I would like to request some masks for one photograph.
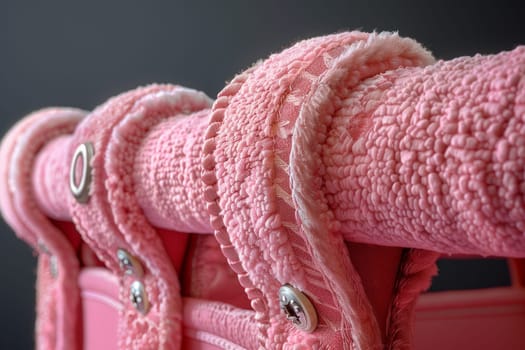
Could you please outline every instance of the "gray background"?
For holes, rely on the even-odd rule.
[[[519,1],[411,1],[249,1],[90,1],[78,2],[61,0],[57,1],[0,1],[0,135],[16,121],[34,109],[51,105],[70,106],[91,109],[112,95],[151,82],[170,82],[200,89],[214,97],[226,81],[258,59],[280,50],[300,39],[345,30],[398,30],[401,35],[413,37],[425,45],[440,59],[479,53],[493,53],[514,48],[518,44],[525,44],[525,23]],[[30,249],[16,238],[4,222],[0,222],[0,349],[31,349],[33,345],[35,259]],[[497,261],[479,262],[441,263],[443,275],[436,280],[435,289],[482,287],[507,283],[505,264]]]

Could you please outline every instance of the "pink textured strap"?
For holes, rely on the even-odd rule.
[[[94,149],[94,155],[91,161],[92,175],[89,200],[85,203],[77,203],[73,197],[69,197],[69,204],[73,219],[83,238],[94,250],[112,272],[119,276],[120,298],[126,301],[120,320],[119,347],[123,349],[137,348],[150,349],[162,348],[179,349],[181,340],[181,302],[177,274],[156,231],[144,216],[136,195],[133,171],[135,160],[142,141],[152,127],[168,118],[187,115],[209,107],[211,102],[204,94],[184,88],[171,86],[151,86],[132,91],[113,98],[90,114],[77,129],[72,142],[73,147],[86,142],[92,142]],[[130,285],[138,279],[143,283],[150,308],[144,315],[138,312],[129,300]],[[120,267],[117,253],[117,249],[124,249],[141,262],[144,268],[144,276],[127,275]],[[184,248],[186,238],[182,234],[174,244]]]
[[[523,48],[496,56],[468,58],[425,68],[398,69],[432,63],[431,57],[414,42],[389,34],[345,33],[306,41],[270,58],[237,78],[220,95],[214,107],[203,155],[204,172],[212,224],[227,256],[248,292],[261,323],[260,336],[266,348],[289,344],[319,344],[329,339],[336,344],[366,349],[383,347],[372,311],[344,245],[344,239],[382,245],[472,252],[525,256],[523,228],[523,153],[523,75],[525,54]],[[401,262],[399,284],[393,297],[387,345],[394,348],[410,342],[409,322],[415,296],[428,286],[437,254],[414,250],[406,253]],[[318,311],[321,323],[313,337],[294,332],[279,314],[277,291],[283,283],[291,283],[310,296]],[[480,206],[492,197],[483,191],[499,191],[504,200],[497,199],[507,210],[500,210],[495,219],[501,227],[480,215]],[[482,168],[502,168],[503,182],[484,175]],[[437,174],[444,183],[437,195],[432,195]],[[483,153],[484,141],[489,145],[499,144],[497,152]],[[500,112],[507,121],[506,131],[497,130]],[[450,166],[439,159],[445,155],[443,146],[449,147]],[[480,220],[473,226],[479,232],[472,231],[473,217]],[[427,198],[436,198],[438,203],[426,203]],[[447,221],[454,225],[454,232],[446,227]],[[452,207],[440,206],[442,198]],[[470,174],[460,181],[463,172]],[[450,109],[451,120],[445,117]],[[445,207],[450,213],[440,212]]]
[[[321,157],[325,167],[324,188],[326,200],[347,240],[387,245],[402,245],[453,254],[473,254],[521,257],[525,254],[525,69],[525,46],[512,51],[490,56],[478,56],[437,63],[428,67],[392,71],[365,81],[343,99],[331,122]],[[315,93],[302,118],[305,123],[316,123],[312,108],[319,108],[317,101],[330,101]],[[297,151],[312,150],[317,139],[304,134],[296,134]],[[301,178],[302,173],[298,171],[295,182],[309,184]]]
[[[214,195],[208,196],[212,207],[211,214],[217,234],[232,265],[239,265],[238,272],[241,280],[252,293],[252,304],[258,313],[262,324],[260,337],[265,348],[276,348],[293,344],[316,346],[373,349],[383,347],[378,325],[359,279],[348,257],[342,236],[336,232],[337,226],[325,222],[332,219],[320,200],[311,211],[296,211],[295,202],[300,191],[299,187],[313,185],[294,182],[294,171],[302,172],[317,186],[320,162],[314,165],[309,161],[321,149],[322,143],[314,143],[307,146],[315,148],[315,152],[297,153],[297,162],[290,155],[292,134],[301,130],[317,135],[326,130],[323,125],[330,114],[320,109],[321,125],[294,126],[304,103],[316,89],[330,89],[321,80],[342,58],[352,57],[352,80],[347,83],[349,90],[363,79],[400,66],[425,64],[431,62],[431,56],[414,42],[391,35],[371,35],[353,32],[312,39],[297,44],[291,48],[271,57],[248,73],[241,76],[222,92],[215,105],[208,135],[211,146],[204,156],[204,170],[214,171],[217,178],[206,181]],[[278,288],[287,282],[304,291],[313,300],[321,322],[316,333],[309,335],[289,327],[288,321],[280,316]],[[293,168],[302,161],[305,165],[303,169]],[[303,195],[318,195],[317,191]]]
[[[148,221],[156,227],[182,232],[195,233],[212,233],[201,181],[201,156],[204,138],[203,134],[206,130],[210,113],[208,108],[190,115],[170,117],[164,119],[154,126],[145,134],[138,147],[131,170],[135,187],[136,199]],[[37,202],[42,211],[51,218],[59,220],[71,220],[71,213],[68,204],[71,193],[67,185],[71,161],[72,135],[65,135],[56,138],[38,153],[35,163],[35,171],[33,177],[33,185]]]
[[[420,68],[410,68],[394,70],[357,83],[359,75],[371,71],[389,44],[384,42],[374,48],[363,45],[340,56],[300,107],[299,116],[293,135],[290,171],[294,197],[312,250],[327,258],[324,270],[332,282],[342,275],[338,261],[332,258],[335,244],[325,234],[331,231],[342,232],[345,240],[392,246],[405,246],[451,253],[472,253],[522,257],[525,253],[524,219],[525,210],[523,192],[516,190],[525,182],[523,158],[519,155],[524,148],[523,127],[523,109],[525,58],[524,48],[493,56],[464,58]],[[428,286],[436,255],[411,252],[402,260],[390,313],[388,343],[393,349],[406,343],[410,340],[410,314],[418,293]],[[499,158],[502,143],[505,147],[504,156]]]
[[[76,283],[79,267],[74,250],[63,232],[51,222],[35,203],[32,183],[36,155],[42,147],[47,147],[48,142],[59,135],[71,133],[84,115],[82,111],[64,108],[50,108],[33,113],[12,128],[3,140],[0,149],[0,203],[3,216],[19,237],[23,239],[40,253],[38,265],[36,342],[39,348],[68,349],[79,349],[81,339],[78,318],[79,297]]]
[[[144,138],[139,147],[133,169],[133,176],[136,186],[136,196],[140,205],[149,221],[155,226],[182,232],[197,233],[212,233],[203,193],[204,189],[201,180],[201,156],[204,138],[204,133],[208,125],[210,110],[206,109],[183,118],[179,117],[170,118],[154,126]]]
[[[86,140],[95,143],[91,197],[87,205],[76,204],[64,189],[53,191],[54,181],[41,184],[35,175],[36,201],[50,217],[64,220],[72,215],[83,236],[114,272],[121,275],[115,249],[126,248],[146,264],[145,282],[151,290],[153,310],[143,318],[127,306],[121,330],[130,335],[122,340],[121,347],[177,347],[178,287],[175,274],[153,227],[205,233],[209,232],[203,198],[225,255],[248,293],[259,322],[258,342],[265,348],[293,345],[339,347],[382,348],[380,332],[365,290],[349,258],[344,240],[384,245],[429,249],[441,252],[525,256],[524,154],[525,48],[487,57],[464,58],[423,68],[401,68],[431,64],[431,56],[413,41],[388,34],[372,35],[352,32],[304,41],[237,77],[220,93],[203,140],[210,102],[197,93],[174,87],[150,87],[119,96],[96,110],[71,138],[64,137],[51,142],[37,159],[37,174],[63,174],[75,147]],[[437,254],[410,249],[401,259],[399,283],[393,297],[388,344],[393,347],[409,342],[408,326],[415,297],[428,283]],[[314,335],[306,335],[292,328],[280,314],[276,290],[284,283],[292,283],[311,296],[322,322]],[[121,297],[127,300],[130,278],[121,277]],[[202,178],[208,187],[203,189],[198,185],[200,156],[203,160]],[[158,295],[163,293],[170,296],[165,305]],[[34,245],[34,235],[26,234]]]

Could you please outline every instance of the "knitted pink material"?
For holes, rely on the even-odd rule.
[[[444,253],[525,257],[525,47],[491,56],[466,57],[436,64],[429,53],[417,43],[390,33],[372,34],[352,32],[305,40],[249,69],[227,84],[210,111],[211,101],[202,93],[175,86],[150,86],[125,93],[98,107],[68,136],[47,135],[47,119],[31,117],[6,137],[1,150],[1,202],[3,214],[19,235],[35,247],[42,236],[60,260],[57,288],[46,271],[50,260],[42,255],[39,264],[39,320],[38,343],[48,348],[73,349],[79,344],[72,327],[66,337],[62,320],[72,320],[78,304],[76,234],[59,221],[49,230],[49,220],[73,221],[82,238],[117,282],[121,303],[118,343],[120,349],[221,349],[395,349],[411,347],[414,304],[420,292],[428,287],[438,257]],[[306,333],[293,326],[280,311],[278,291],[285,282],[297,287],[313,302],[320,322],[313,333]],[[68,191],[67,176],[74,149],[84,141],[94,144],[90,197],[86,204],[77,203]],[[151,309],[143,316],[129,303],[129,286],[137,277],[145,285]],[[128,276],[119,266],[116,249],[125,249],[143,263],[144,277]],[[238,296],[242,291],[208,235],[212,230],[248,299]],[[24,148],[16,151],[16,135],[24,133]],[[72,132],[74,122],[58,134]],[[47,303],[57,303],[56,315]],[[36,119],[35,132],[27,132]]]

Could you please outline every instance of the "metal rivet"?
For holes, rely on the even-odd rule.
[[[50,251],[43,241],[39,240],[37,244],[38,244],[38,247],[41,252],[41,253],[45,254],[49,256],[49,271],[52,278],[56,278],[58,275],[58,262],[56,256],[52,255]]]
[[[77,202],[82,203],[86,203],[89,198],[89,192],[91,181],[91,160],[94,154],[94,149],[92,143],[87,142],[79,145],[75,151],[71,164],[70,171],[70,189]],[[76,182],[76,171],[79,160],[82,160],[82,170],[79,183]]]
[[[143,284],[139,281],[135,281],[131,284],[130,291],[130,298],[132,303],[138,312],[144,315],[149,311],[149,304],[146,292]]]
[[[49,264],[50,273],[53,278],[56,278],[58,275],[58,264],[56,256],[55,257],[54,255],[50,257]]]
[[[37,244],[38,245],[38,249],[42,252],[41,253],[48,255],[51,255],[51,253],[48,248],[43,241],[39,240]]]
[[[279,290],[280,309],[285,313],[288,320],[292,321],[297,328],[309,333],[313,332],[317,326],[318,320],[316,311],[310,300],[301,291],[288,284],[284,284]]]
[[[140,278],[143,276],[143,269],[141,264],[138,259],[131,254],[125,250],[121,248],[117,250],[117,257],[119,261],[120,268],[128,275],[131,275]]]

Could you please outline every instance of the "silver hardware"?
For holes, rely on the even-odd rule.
[[[39,240],[37,244],[40,252],[49,256],[49,271],[52,278],[56,278],[58,275],[58,262],[56,256],[52,255],[48,248],[43,241]]]
[[[37,244],[38,244],[38,247],[41,252],[42,253],[47,255],[51,255],[51,253],[43,241],[39,240]]]
[[[120,267],[127,275],[131,275],[140,278],[143,276],[143,269],[141,264],[138,259],[125,250],[120,248],[117,251],[117,257],[119,261]]]
[[[54,256],[50,256],[49,265],[50,273],[53,278],[56,278],[58,275],[58,264],[56,256],[52,255]]]
[[[143,284],[139,281],[135,281],[131,284],[130,291],[130,298],[132,303],[137,311],[144,315],[149,311],[149,304],[146,292]]]
[[[71,164],[69,180],[71,192],[79,203],[86,203],[89,198],[89,193],[91,181],[91,160],[94,154],[94,149],[92,143],[88,142],[79,145],[75,151]],[[82,168],[81,175],[78,185],[76,179],[76,171],[79,159],[82,161]]]
[[[292,321],[297,328],[309,333],[313,332],[317,326],[318,320],[316,311],[313,305],[306,295],[305,295],[300,291],[289,284],[284,284],[279,290],[279,294],[280,308],[285,314],[288,320]]]

